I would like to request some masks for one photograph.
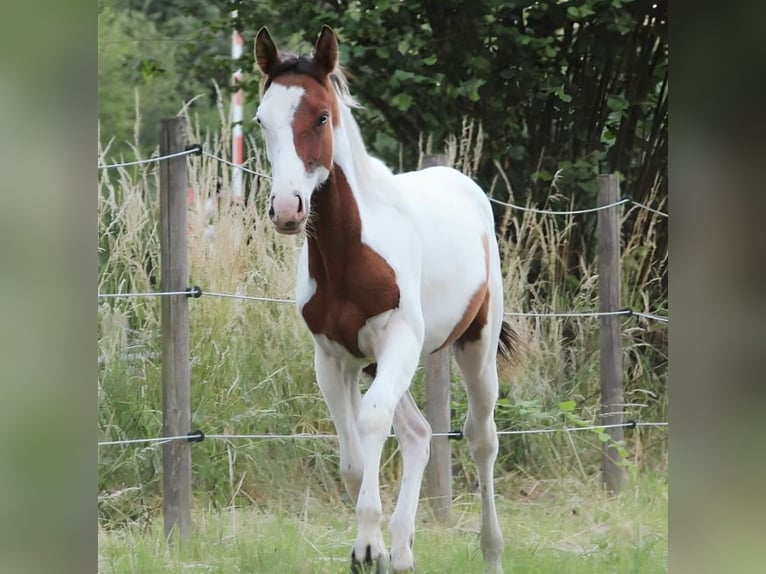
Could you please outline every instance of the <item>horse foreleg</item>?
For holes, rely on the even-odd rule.
[[[380,461],[383,447],[394,420],[394,414],[400,401],[407,391],[419,362],[419,350],[422,345],[422,332],[418,333],[401,320],[389,324],[376,357],[378,366],[375,379],[361,401],[357,423],[363,457],[363,478],[356,511],[358,524],[358,533],[352,549],[352,571],[356,562],[376,563],[379,570],[386,567],[387,553],[380,526],[382,510],[379,488]]]
[[[317,381],[334,423],[338,437],[340,454],[340,471],[346,485],[347,490],[353,502],[357,502],[362,479],[363,465],[362,453],[356,424],[359,392],[358,383],[359,371],[343,365],[334,357],[317,344],[315,348],[315,369]]]

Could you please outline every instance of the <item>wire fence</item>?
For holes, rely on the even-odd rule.
[[[273,178],[270,175],[247,168],[242,165],[237,164],[203,150],[202,154],[221,163],[258,177],[270,180]]]
[[[205,439],[212,440],[337,440],[337,434],[313,434],[307,433],[285,434],[205,434],[198,430],[185,435],[102,441],[98,442],[98,446],[135,445],[141,444],[158,445],[173,441],[200,442]],[[119,293],[98,293],[98,299],[107,299],[145,297],[179,296],[198,298],[204,295],[214,297],[275,303],[294,304],[295,299],[253,296],[216,292],[204,292],[196,286],[182,291]],[[669,317],[653,313],[641,312],[629,309],[611,311],[518,312],[505,312],[504,316],[515,317],[550,318],[584,318],[610,316],[634,316],[669,324]],[[139,160],[108,164],[99,164],[98,169],[109,169],[152,164],[178,157],[192,155],[203,155],[225,165],[241,170],[254,176],[271,180],[271,176],[234,163],[202,149],[201,145],[195,144],[181,152]],[[630,204],[668,219],[668,214],[628,198],[594,208],[573,210],[551,210],[522,206],[490,197],[488,201],[525,212],[549,215],[575,215],[592,213],[626,204]],[[498,436],[545,434],[564,432],[569,433],[573,432],[614,428],[667,427],[668,422],[644,422],[628,421],[620,424],[517,430],[505,430],[497,431]],[[463,438],[463,431],[451,431],[444,433],[433,433],[432,437]],[[395,434],[390,434],[389,438],[395,438]]]
[[[186,156],[199,153],[199,148],[196,146],[189,146],[186,150],[161,156],[154,156],[149,158],[111,164],[99,164],[97,169],[109,169],[125,167],[151,164],[170,159],[183,156]]]
[[[188,145],[186,150],[172,154],[144,159],[111,164],[99,164],[97,169],[107,169],[150,164],[181,156],[194,155],[203,155],[223,164],[243,171],[254,176],[270,180],[273,179],[270,175],[244,167],[244,165],[237,164],[204,150],[200,144]],[[669,214],[628,198],[624,198],[616,202],[592,208],[573,210],[555,210],[543,209],[520,205],[489,197],[489,201],[507,207],[525,212],[549,215],[575,215],[592,213],[626,204],[630,204],[656,214],[665,218],[669,218]]]
[[[297,300],[289,298],[278,298],[203,291],[200,287],[196,286],[183,291],[124,293],[99,293],[97,298],[116,298],[178,296],[184,296],[198,298],[204,295],[214,297],[286,304],[295,304]],[[504,312],[504,316],[515,317],[548,318],[590,318],[608,316],[635,316],[664,323],[669,323],[669,317],[653,313],[641,312],[626,308],[621,310],[611,311],[575,311],[553,312]]]
[[[503,201],[489,197],[489,201],[493,202],[500,205],[526,212],[550,215],[577,215],[597,212],[625,204],[631,204],[659,215],[668,219],[668,214],[635,201],[629,198],[624,198],[618,201],[593,208],[574,210],[551,210],[527,207]]]
[[[104,294],[100,293],[96,296],[99,298],[126,298],[151,297],[174,296],[190,296],[190,291],[171,291],[169,292],[147,292],[125,293],[106,293]]]
[[[201,442],[205,440],[337,440],[338,434],[303,433],[285,434],[268,433],[252,434],[205,434],[199,430],[195,430],[186,435],[105,441],[98,442],[98,447],[109,446],[143,444],[153,444],[157,445],[175,441]],[[639,422],[631,420],[620,424],[591,425],[572,427],[549,428],[516,430],[501,430],[496,432],[497,436],[506,436],[578,432],[582,431],[603,430],[611,428],[624,428],[633,429],[643,427],[668,427],[668,422]],[[432,432],[432,438],[446,437],[455,440],[460,440],[464,438],[463,431]],[[397,438],[394,433],[389,433],[388,438]]]
[[[629,203],[630,199],[623,199],[619,201],[611,203],[601,206],[592,208],[575,210],[549,210],[536,208],[526,207],[503,201],[493,198],[489,198],[490,201],[503,206],[508,207],[522,211],[540,214],[553,215],[574,215],[592,213]]]

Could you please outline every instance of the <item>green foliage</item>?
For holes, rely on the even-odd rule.
[[[107,1],[101,3],[98,15],[98,75],[99,123],[102,142],[105,146],[111,141],[107,151],[110,158],[145,156],[156,148],[159,122],[162,117],[175,115],[184,104],[202,95],[202,101],[195,104],[209,126],[215,120],[214,93],[210,75],[206,74],[204,79],[190,77],[188,72],[194,59],[209,49],[196,47],[196,33],[199,17],[212,17],[212,11],[202,11],[194,18],[179,4],[177,10],[168,10],[170,3],[161,4],[165,11],[159,13],[151,10],[151,2]],[[221,79],[219,73],[211,79]]]
[[[309,52],[322,23],[335,27],[341,39],[341,58],[353,77],[353,91],[369,108],[361,117],[363,130],[369,135],[383,130],[405,146],[406,168],[413,168],[419,134],[431,134],[438,142],[454,131],[464,115],[481,122],[488,138],[479,178],[488,181],[494,175],[493,158],[505,165],[513,159],[512,181],[520,193],[540,160],[549,172],[557,171],[559,162],[575,162],[600,151],[606,162],[605,169],[625,173],[629,184],[642,172],[661,173],[665,170],[664,151],[646,157],[641,153],[663,144],[667,93],[662,86],[667,74],[666,3],[649,0],[587,0],[577,3],[478,0],[470,3],[456,1],[371,2],[362,0],[341,3],[280,0],[239,6],[239,25],[248,39],[263,25],[268,25],[281,47]],[[224,31],[230,22],[222,20],[209,25]],[[255,95],[256,73],[248,81],[249,91]],[[633,192],[638,200],[647,190],[641,186]],[[518,146],[512,158],[504,158],[512,146]],[[252,53],[247,55],[252,70]]]

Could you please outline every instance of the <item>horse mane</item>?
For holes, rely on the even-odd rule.
[[[395,196],[387,184],[393,176],[391,170],[380,160],[370,155],[367,150],[358,124],[352,113],[352,109],[359,109],[363,107],[353,96],[350,92],[347,78],[342,68],[338,65],[329,77],[336,96],[338,98],[341,121],[350,144],[355,175],[360,186],[366,191],[375,193],[389,201],[393,200]]]
[[[260,87],[261,96],[276,78],[284,74],[289,73],[308,75],[321,84],[323,80],[322,75],[312,56],[287,52],[282,52],[280,61],[270,71],[268,76],[263,78]],[[339,64],[329,77],[336,95],[342,103],[349,107],[356,108],[362,107],[350,93],[347,77]]]

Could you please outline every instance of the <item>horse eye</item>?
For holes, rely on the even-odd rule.
[[[326,112],[324,112],[319,116],[317,124],[318,126],[322,126],[326,124],[329,118],[329,114]]]

